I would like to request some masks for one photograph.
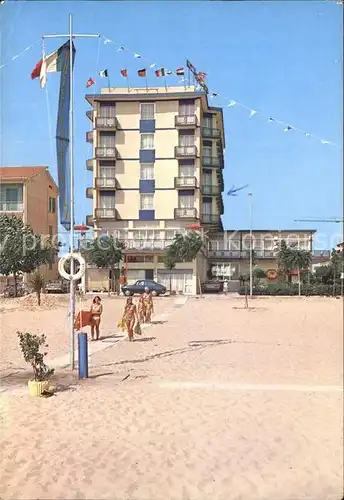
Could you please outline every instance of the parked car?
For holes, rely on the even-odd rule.
[[[131,296],[135,294],[140,294],[144,293],[146,286],[152,293],[152,295],[157,296],[162,295],[166,293],[166,287],[152,280],[138,280],[135,284],[129,285],[125,285],[121,287],[122,292],[127,296]]]
[[[69,282],[62,280],[57,280],[53,281],[48,281],[45,285],[44,289],[46,293],[54,293],[56,294],[61,293],[65,293],[69,292]]]
[[[202,293],[218,293],[223,291],[223,286],[222,282],[213,280],[208,280],[210,281],[206,281],[201,284]]]

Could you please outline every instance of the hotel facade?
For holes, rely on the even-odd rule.
[[[163,261],[166,250],[176,235],[192,224],[199,224],[208,235],[222,231],[223,202],[222,197],[224,186],[223,178],[225,138],[222,109],[210,106],[206,94],[191,87],[119,89],[102,89],[100,94],[85,96],[92,109],[86,113],[92,124],[92,130],[87,133],[87,141],[92,144],[92,155],[87,161],[87,169],[92,172],[92,185],[87,188],[86,196],[93,199],[93,213],[87,216],[87,225],[93,227],[94,235],[111,234],[126,243],[126,271],[128,283],[141,279],[153,279],[165,284],[169,283],[169,270],[165,269]],[[208,269],[207,250],[193,262],[178,263],[172,274],[172,285],[177,292],[194,293],[199,292],[199,283],[206,278]],[[85,287],[89,290],[107,288],[107,271],[88,268]]]

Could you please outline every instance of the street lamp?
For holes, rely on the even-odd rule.
[[[250,258],[249,265],[250,285],[250,296],[252,299],[253,291],[253,257],[252,252],[253,254],[252,233],[252,192],[248,193],[249,201],[249,220],[250,240]]]

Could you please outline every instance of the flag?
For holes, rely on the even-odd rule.
[[[288,124],[284,130],[284,132],[288,132],[288,131],[292,130],[292,126],[291,128]]]
[[[305,133],[306,138],[307,137],[311,137],[311,134],[309,133]]]
[[[137,53],[135,53],[134,56],[136,58],[141,58],[141,55]]]
[[[156,69],[155,74],[158,78],[159,77],[165,76],[165,69],[163,68],[161,68],[157,70]]]
[[[166,75],[171,75],[174,73],[170,70],[166,70]]]
[[[63,62],[63,52],[67,47],[69,50],[69,41],[68,41],[59,48],[59,49],[44,57],[37,63],[31,74],[31,79],[40,78],[41,89],[45,87],[47,78],[47,72],[60,72],[62,68]]]
[[[94,79],[90,77],[87,82],[86,84],[86,88],[90,87],[95,84],[95,80]]]
[[[108,77],[108,70],[106,69],[101,71],[100,70],[99,75],[101,78]]]
[[[207,74],[203,72],[199,72],[198,74],[197,72],[197,78],[200,80],[204,80],[207,75]]]
[[[123,69],[120,71],[122,76],[125,78],[127,78],[128,74],[127,69]]]
[[[228,107],[234,106],[236,103],[236,101],[232,100],[231,99],[228,105]]]
[[[137,71],[138,76],[141,77],[145,77],[146,75],[146,69],[141,69]]]
[[[117,50],[117,52],[123,51],[126,49],[122,46],[120,46]]]
[[[179,76],[184,76],[185,72],[184,74],[184,68],[182,67],[176,69],[176,74]]]
[[[274,119],[270,117],[268,121],[270,123],[276,122],[275,121],[275,119]]]
[[[257,111],[252,109],[251,111],[250,109],[250,118],[254,116],[256,113],[257,115]]]
[[[211,96],[212,97],[216,97],[218,94],[214,92],[213,92]]]
[[[157,66],[156,63],[152,63],[151,65],[150,63],[150,67],[151,69]]]

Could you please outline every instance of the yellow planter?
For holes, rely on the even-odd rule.
[[[49,381],[37,381],[30,380],[28,383],[29,392],[30,396],[37,397],[41,396],[43,392],[48,390],[49,388]]]

